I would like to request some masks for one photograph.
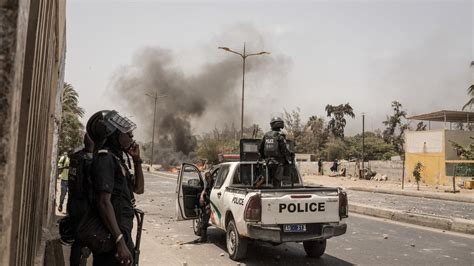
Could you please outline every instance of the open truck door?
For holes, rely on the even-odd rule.
[[[177,181],[176,194],[176,203],[175,216],[178,221],[195,219],[198,218],[199,212],[199,198],[202,191],[204,187],[203,179],[199,170],[195,165],[187,163],[182,163],[179,173]]]

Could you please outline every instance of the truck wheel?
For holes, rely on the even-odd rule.
[[[237,230],[234,220],[232,220],[228,223],[226,231],[226,240],[227,248],[229,255],[230,258],[235,261],[245,258],[247,251],[247,238],[240,236]]]
[[[194,219],[193,222],[193,230],[195,235],[197,236],[201,236],[201,220],[199,217],[198,219]]]
[[[324,254],[326,247],[326,239],[322,240],[304,241],[303,242],[304,249],[306,253],[309,257],[311,257],[318,258]]]

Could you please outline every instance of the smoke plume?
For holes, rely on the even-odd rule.
[[[134,116],[133,120],[137,121],[147,137],[151,136],[153,117],[154,96],[167,95],[163,98],[158,98],[156,110],[155,143],[162,139],[167,139],[172,141],[175,151],[188,154],[196,148],[196,134],[192,129],[193,122],[210,130],[220,122],[230,123],[238,121],[240,110],[240,88],[242,80],[242,60],[236,55],[220,51],[214,47],[213,52],[222,54],[217,62],[208,62],[201,66],[199,70],[191,74],[185,73],[182,61],[178,59],[174,51],[157,47],[148,47],[137,52],[130,64],[119,69],[112,80],[113,90],[118,100],[124,104],[124,108]],[[288,59],[283,56],[270,57],[261,56],[256,60],[252,58],[251,63],[246,65],[246,77],[271,71],[283,77],[282,67],[287,65]],[[247,112],[246,119],[251,120],[250,112]],[[268,90],[261,90],[260,93],[268,93]]]

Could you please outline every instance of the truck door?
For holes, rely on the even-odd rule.
[[[187,163],[183,163],[179,172],[177,182],[176,193],[176,201],[175,216],[178,221],[183,220],[187,220],[194,219],[198,218],[199,202],[199,198],[200,194],[203,189],[204,185],[203,179],[199,170],[195,165]]]
[[[225,164],[220,166],[217,175],[213,188],[211,192],[211,222],[217,226],[217,227],[224,228],[224,217],[225,213],[223,213],[224,201],[224,194],[225,188],[223,184],[230,171],[230,165]]]

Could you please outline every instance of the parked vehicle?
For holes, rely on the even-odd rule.
[[[348,202],[346,193],[339,188],[319,186],[305,186],[297,169],[293,166],[291,181],[281,182],[281,188],[274,188],[269,181],[268,172],[264,162],[229,162],[220,164],[210,171],[215,181],[211,193],[211,215],[210,224],[226,232],[227,249],[231,259],[238,260],[245,258],[249,239],[265,241],[277,244],[288,242],[303,242],[303,246],[308,256],[313,257],[319,257],[325,253],[327,239],[344,234],[348,228],[343,219],[348,218]],[[198,168],[192,164],[184,163],[178,175],[176,193],[176,215],[178,220],[194,220],[194,232],[198,234],[196,229],[199,225],[199,195],[204,185],[204,180]],[[265,184],[259,188],[255,188],[254,182],[260,178],[265,178]]]

